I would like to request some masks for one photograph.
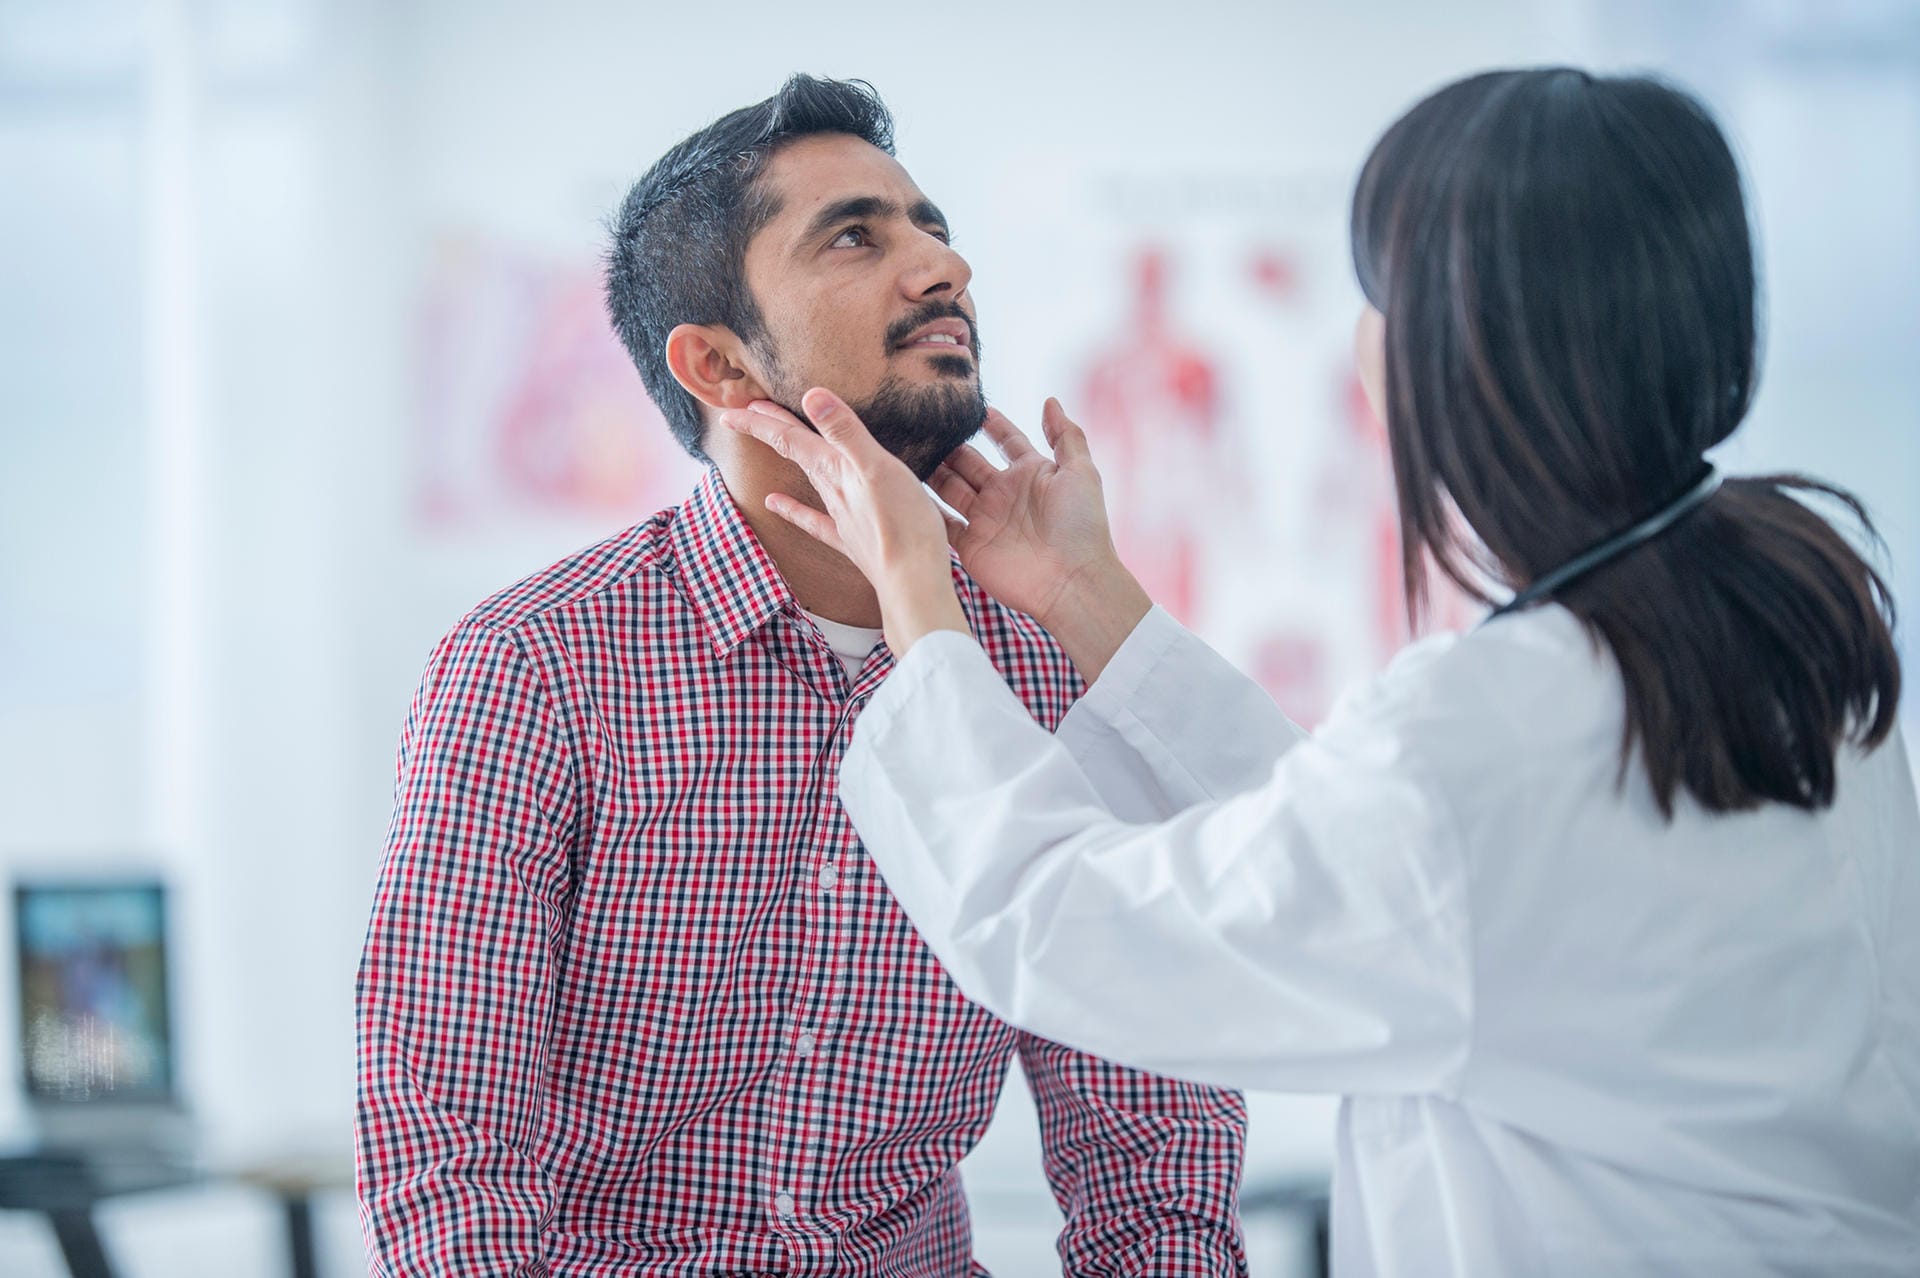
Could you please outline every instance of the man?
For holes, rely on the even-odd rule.
[[[375,1270],[389,1274],[636,1275],[706,1273],[953,1275],[976,1271],[957,1165],[987,1127],[1009,1059],[1017,1053],[1033,1085],[1051,1182],[1067,1219],[1059,1250],[1070,1274],[1237,1274],[1245,1271],[1234,1211],[1245,1116],[1237,1095],[1142,1075],[1015,1031],[959,995],[876,875],[837,801],[833,779],[862,706],[890,669],[874,594],[856,570],[767,511],[769,495],[815,500],[799,471],[750,438],[710,425],[717,412],[769,400],[792,409],[815,383],[845,393],[880,439],[927,477],[985,418],[968,265],[948,244],[945,221],[893,158],[887,110],[865,85],[795,77],[773,98],[725,117],[669,151],[634,187],[618,215],[607,280],[612,319],[681,443],[714,468],[687,502],[505,591],[469,614],[432,655],[402,739],[396,807],[360,979],[359,1193]],[[1069,663],[1032,620],[1001,608],[960,575],[972,627],[1039,720],[1054,726],[1081,690]]]

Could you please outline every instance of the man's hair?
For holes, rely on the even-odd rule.
[[[788,141],[812,135],[838,133],[860,138],[890,155],[894,152],[892,116],[871,85],[859,80],[839,81],[795,74],[771,98],[723,116],[670,149],[631,187],[613,221],[606,277],[606,300],[612,324],[681,445],[704,462],[704,425],[698,401],[676,382],[664,349],[671,329],[683,323],[722,325],[750,344],[764,340],[764,322],[744,278],[744,252],[755,234],[779,212],[779,203],[759,182],[769,157]]]

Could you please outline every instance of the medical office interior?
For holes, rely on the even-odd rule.
[[[1920,596],[1920,0],[1407,0],[971,5],[934,12],[743,1],[720,8],[597,0],[0,0],[0,992],[0,1138],[18,1155],[52,1133],[180,1151],[188,1172],[82,1206],[110,1272],[136,1277],[365,1273],[351,1187],[354,978],[392,794],[394,743],[428,649],[474,603],[519,577],[681,499],[697,478],[608,329],[598,289],[605,219],[631,180],[677,138],[800,71],[871,80],[897,114],[900,159],[947,214],[974,270],[988,397],[1028,427],[1053,394],[1089,429],[1124,553],[1156,598],[1256,676],[1305,724],[1406,643],[1385,440],[1356,386],[1349,338],[1359,301],[1345,246],[1346,199],[1372,139],[1439,83],[1483,67],[1557,62],[1666,72],[1705,97],[1734,139],[1752,187],[1768,316],[1758,407],[1721,459],[1728,470],[1806,468],[1856,490],[1879,519],[1897,597]],[[1332,1099],[1254,1094],[1245,1192],[1248,1255],[1255,1275],[1312,1274],[1330,1152]],[[1032,1109],[1015,1069],[988,1139],[964,1164],[980,1260],[1002,1278],[1059,1273]],[[66,1274],[75,1218],[41,1210],[18,1168],[0,1179],[0,1274]],[[1471,625],[1475,610],[1443,597],[1432,625]]]

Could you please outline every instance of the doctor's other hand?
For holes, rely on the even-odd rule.
[[[997,467],[967,444],[952,452],[928,481],[933,490],[966,521],[963,526],[949,522],[952,543],[969,575],[1004,605],[1032,616],[1054,635],[1087,679],[1092,680],[1151,606],[1150,599],[1116,554],[1104,501],[1103,486],[1084,431],[1067,416],[1057,400],[1048,399],[1041,420],[1054,457],[1040,453],[1018,427],[996,409],[990,409],[983,428],[1007,459],[1006,468]]]
[[[830,391],[814,387],[801,400],[814,430],[774,403],[757,402],[749,409],[722,412],[721,424],[757,439],[800,468],[825,507],[824,513],[784,493],[769,494],[766,508],[849,559],[876,589],[888,646],[899,657],[928,632],[945,629],[969,632],[953,586],[946,519],[910,469],[877,442],[851,408]]]

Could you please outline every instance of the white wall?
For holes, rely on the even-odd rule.
[[[661,149],[721,111],[765,95],[791,70],[870,78],[897,112],[902,160],[953,220],[977,273],[989,390],[1018,409],[1053,391],[1040,321],[1060,309],[1023,265],[1020,194],[1003,175],[1045,169],[1048,156],[1140,154],[1350,173],[1385,123],[1438,81],[1491,64],[1569,60],[1664,62],[1700,81],[1742,141],[1758,197],[1775,307],[1771,356],[1749,455],[1804,464],[1861,487],[1900,548],[1907,598],[1920,597],[1920,376],[1915,367],[1920,135],[1914,56],[1800,55],[1806,33],[1748,6],[1704,33],[1675,23],[1660,6],[1477,0],[1471,3],[974,5],[922,13],[752,3],[717,9],[578,0],[523,4],[164,0],[78,11],[53,0],[16,0],[1,23],[0,184],[36,198],[0,209],[0,383],[36,387],[35,409],[0,408],[0,609],[1,641],[70,660],[0,694],[0,870],[146,859],[178,884],[183,942],[178,980],[187,1088],[217,1147],[232,1155],[316,1145],[344,1152],[352,1103],[352,977],[386,818],[394,737],[428,645],[473,601],[607,529],[559,520],[451,537],[421,533],[408,507],[419,295],[431,249],[447,233],[472,233],[561,260],[591,260],[607,208]],[[1019,1204],[1037,1191],[1037,1148],[1018,1101],[972,1169],[1002,1222],[1001,1273],[1048,1271],[1050,1255],[1016,1267],[1036,1228]],[[1255,1170],[1312,1167],[1325,1158],[1327,1103],[1255,1097]],[[129,1251],[187,1254],[260,1205],[241,1198],[209,1212],[203,1232],[169,1244],[134,1212],[123,1223]],[[16,1221],[0,1230],[0,1271],[25,1273],[45,1251]],[[1,1045],[12,1047],[11,988],[0,985]],[[352,1248],[350,1218],[334,1213],[335,1253]],[[265,1232],[246,1251],[271,1273]],[[0,1089],[0,1126],[21,1116]],[[1762,32],[1732,48],[1726,30]]]

